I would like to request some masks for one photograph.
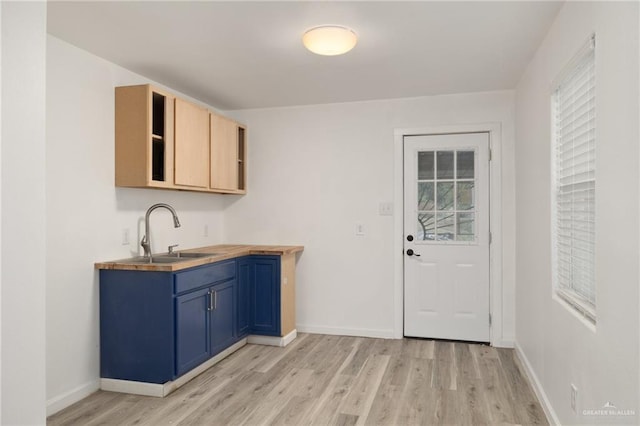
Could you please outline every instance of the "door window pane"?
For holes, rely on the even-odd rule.
[[[422,151],[418,153],[418,180],[430,180],[434,179],[434,151]]]
[[[437,213],[437,240],[442,241],[449,241],[454,240],[455,235],[454,232],[454,221],[455,213]]]
[[[437,151],[437,179],[454,179],[454,151]]]
[[[475,151],[457,151],[457,179],[472,179],[475,177],[474,170]]]
[[[454,182],[437,182],[437,210],[452,210],[454,207]]]
[[[456,239],[459,241],[475,241],[475,213],[457,213],[457,232]]]
[[[418,219],[417,240],[435,240],[435,218],[434,214],[430,213],[418,213]]]
[[[470,182],[458,182],[457,185],[456,206],[456,210],[470,210],[474,209],[474,181]]]
[[[434,182],[418,182],[418,210],[422,211],[429,210],[434,210],[435,203],[434,196]]]

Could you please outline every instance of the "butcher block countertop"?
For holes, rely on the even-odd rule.
[[[292,254],[303,251],[304,246],[248,245],[228,245],[224,244],[178,251],[181,253],[211,253],[211,256],[194,258],[185,258],[179,262],[171,263],[143,263],[132,261],[140,258],[134,258],[95,263],[95,269],[133,270],[150,271],[177,271],[229,259],[250,255],[285,255]],[[159,256],[165,255],[168,253],[155,253]]]

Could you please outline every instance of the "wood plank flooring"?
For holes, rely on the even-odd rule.
[[[514,357],[513,350],[466,343],[415,339],[392,340],[309,334],[302,334],[286,348],[247,345],[165,398],[146,397],[100,391],[48,418],[47,425],[149,425],[413,425],[548,424],[543,411]]]

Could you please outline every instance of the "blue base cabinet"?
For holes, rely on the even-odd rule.
[[[172,273],[167,272],[100,270],[100,283],[101,377],[106,378],[162,384],[175,379],[238,341],[235,322],[236,310],[236,260],[229,260]]]
[[[101,377],[106,378],[162,384],[175,379],[201,364],[250,334],[273,336],[281,336],[281,256],[252,255],[173,272],[132,271],[100,269],[100,331]]]

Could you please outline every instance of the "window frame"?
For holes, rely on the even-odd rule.
[[[596,292],[597,288],[596,275],[596,238],[597,228],[595,212],[595,205],[597,181],[597,157],[596,153],[597,139],[596,123],[597,107],[596,100],[597,80],[595,66],[596,60],[595,35],[593,33],[554,81],[552,85],[550,98],[551,108],[551,239],[552,290],[553,294],[566,304],[570,310],[587,320],[589,324],[596,325]],[[587,171],[593,172],[593,178],[586,181],[593,182],[593,210],[588,212],[593,214],[592,240],[590,242],[593,255],[588,260],[592,269],[592,273],[589,289],[593,296],[593,301],[576,291],[574,276],[570,276],[568,286],[561,283],[559,268],[560,259],[559,254],[559,187],[567,188],[576,183],[560,185],[558,178],[559,166],[558,151],[560,142],[558,134],[559,125],[557,121],[557,98],[559,91],[569,80],[576,77],[577,71],[588,61],[593,61],[588,65],[593,67],[593,83],[588,89],[594,91],[593,110],[594,115],[592,127],[586,127],[593,132],[593,157],[593,168]],[[577,176],[577,172],[571,176]]]

